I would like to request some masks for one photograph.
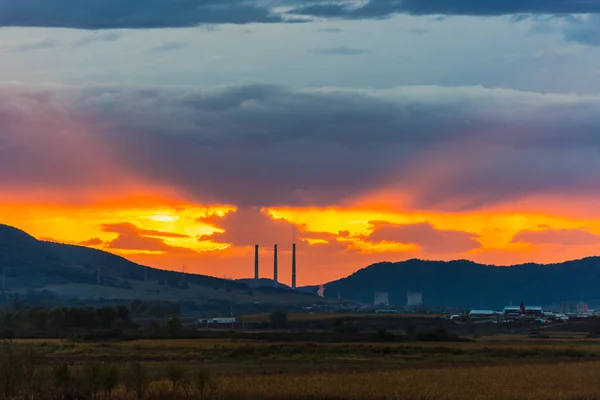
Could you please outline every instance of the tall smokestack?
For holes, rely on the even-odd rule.
[[[274,282],[274,286],[277,287],[278,285],[278,247],[276,243],[274,246],[274,274],[273,278]]]
[[[258,286],[259,280],[259,245],[255,245],[255,282],[256,286]]]
[[[292,288],[295,289],[296,287],[296,245],[294,242],[292,252]]]

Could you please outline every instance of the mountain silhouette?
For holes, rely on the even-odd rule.
[[[203,286],[216,287],[224,287],[223,279],[194,274],[186,274],[185,278],[180,272],[167,271],[140,265],[110,253],[85,247],[41,241],[18,229],[10,226],[0,224],[0,268],[5,272],[7,289],[43,287],[47,285],[72,283],[95,284],[98,280],[99,273],[102,285],[111,286],[120,286],[126,280],[140,281],[145,280],[177,282],[184,280],[189,283]],[[246,289],[247,285],[237,282],[228,282],[229,288]]]
[[[562,301],[575,302],[583,301],[600,305],[600,257],[590,257],[584,259],[555,264],[543,265],[531,263],[507,267],[502,267],[478,264],[470,261],[462,260],[448,262],[419,260],[415,259],[397,263],[385,262],[374,264],[347,277],[327,284],[325,292],[326,297],[373,303],[375,292],[389,292],[390,303],[402,306],[407,304],[407,292],[422,292],[423,306],[440,307],[453,307],[500,308],[510,303],[517,304],[523,300],[525,304],[547,306],[560,305]]]

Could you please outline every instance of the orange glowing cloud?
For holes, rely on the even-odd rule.
[[[536,261],[551,262],[595,254],[600,230],[600,210],[596,205],[599,160],[589,146],[589,136],[563,118],[574,98],[478,88],[397,88],[385,91],[299,90],[268,85],[242,85],[213,89],[109,86],[48,86],[0,85],[0,222],[18,227],[38,237],[104,249],[156,267],[176,269],[184,263],[190,271],[220,276],[247,277],[251,272],[253,244],[261,244],[261,265],[271,265],[268,249],[277,242],[285,259],[294,241],[298,244],[301,284],[318,283],[346,275],[373,262],[414,258],[466,258],[491,264]],[[576,97],[588,119],[595,121],[599,102],[595,97]],[[563,146],[562,131],[572,132],[570,146]],[[515,115],[514,126],[506,126],[504,115]],[[559,158],[570,168],[560,168]]]

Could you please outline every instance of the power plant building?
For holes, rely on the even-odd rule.
[[[422,306],[423,303],[422,298],[422,293],[420,292],[408,292],[407,295],[407,306],[410,307],[418,307]]]
[[[387,292],[376,292],[374,295],[374,305],[377,306],[389,306],[389,293]]]

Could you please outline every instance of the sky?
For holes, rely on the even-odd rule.
[[[252,277],[254,244],[260,244],[261,277],[272,278],[273,244],[278,244],[281,281],[290,282],[292,242],[298,243],[298,284],[320,284],[348,275],[375,262],[417,258],[439,260],[467,259],[486,264],[552,263],[600,254],[600,0],[127,0],[0,0],[0,222],[22,229],[40,239],[81,245],[109,251],[144,265],[231,278]]]

